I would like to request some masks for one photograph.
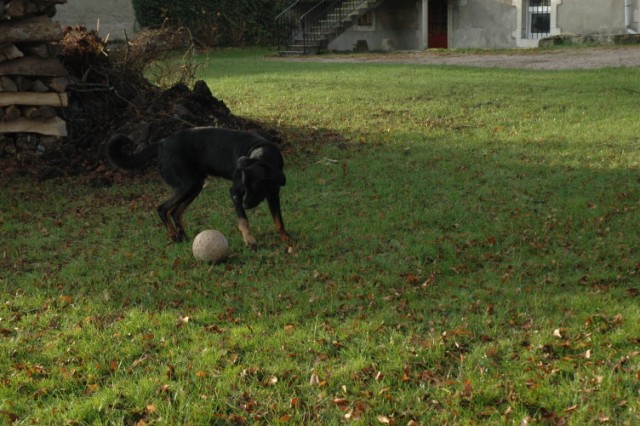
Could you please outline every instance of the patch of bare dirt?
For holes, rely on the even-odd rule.
[[[431,50],[416,52],[398,52],[385,54],[329,55],[310,56],[302,58],[293,58],[285,60],[319,61],[324,62],[356,62],[443,65],[521,69],[550,70],[579,69],[594,69],[610,67],[640,67],[640,46],[604,46],[600,47],[591,47],[556,49],[515,50],[501,51],[493,50],[485,52],[481,51]]]

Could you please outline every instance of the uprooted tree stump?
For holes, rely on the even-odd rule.
[[[183,81],[165,89],[158,87],[144,78],[145,67],[154,61],[163,59],[160,53],[190,46],[188,33],[165,29],[143,34],[121,46],[116,46],[112,49],[93,31],[87,31],[85,27],[65,28],[62,43],[62,62],[67,70],[70,80],[66,89],[68,94],[68,105],[64,110],[64,118],[67,123],[68,137],[62,139],[44,152],[23,155],[12,165],[14,173],[35,173],[41,179],[65,175],[87,175],[99,177],[100,182],[116,173],[104,163],[103,146],[113,133],[123,133],[130,136],[138,148],[185,128],[201,126],[225,127],[255,132],[276,143],[283,143],[279,132],[263,127],[260,123],[233,115],[225,103],[213,96],[205,81],[196,81],[191,88]]]

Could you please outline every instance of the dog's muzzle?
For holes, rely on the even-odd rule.
[[[256,196],[250,192],[246,192],[243,197],[242,204],[245,209],[251,209],[255,208],[263,201],[265,197],[263,196]]]

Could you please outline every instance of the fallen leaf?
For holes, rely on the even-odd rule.
[[[378,415],[377,418],[378,422],[382,424],[392,424],[393,420],[390,418],[386,416],[382,415]]]
[[[423,288],[427,288],[435,282],[436,277],[436,273],[434,272],[432,272],[429,276],[421,285]]]
[[[175,366],[170,364],[167,367],[167,378],[170,380],[174,380],[175,378]]]
[[[61,295],[59,298],[60,301],[67,304],[71,304],[74,302],[74,298],[71,296],[65,295]]]
[[[206,332],[214,332],[220,334],[224,333],[224,329],[215,324],[212,324],[205,327],[205,329]]]
[[[0,414],[8,419],[9,423],[13,423],[18,421],[20,419],[19,418],[15,413],[5,410],[0,410]]]
[[[473,388],[470,380],[466,380],[464,384],[463,396],[466,398],[470,398],[471,397],[473,392]]]
[[[99,388],[100,388],[98,384],[87,384],[85,391],[85,394],[90,394],[95,392],[99,390]]]
[[[362,412],[361,414],[358,410],[351,410],[346,413],[345,412],[344,418],[347,420],[351,420],[355,421],[360,420],[361,416]]]
[[[348,400],[345,398],[335,398],[332,400],[333,404],[340,406],[344,406],[348,404]]]
[[[405,274],[407,275],[405,277],[409,285],[414,285],[418,283],[419,279],[418,277],[412,274]]]
[[[520,424],[520,426],[526,426],[530,424],[532,419],[530,416],[525,416],[522,420]]]
[[[320,382],[319,378],[316,374],[312,374],[310,378],[309,384],[312,386],[317,386]]]
[[[495,306],[491,303],[489,303],[486,308],[486,311],[487,315],[493,315],[495,311]]]

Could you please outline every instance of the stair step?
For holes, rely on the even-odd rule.
[[[280,51],[278,52],[278,56],[284,57],[293,56],[300,56],[304,55],[304,52],[300,51],[292,51],[288,50],[286,51]]]
[[[358,0],[343,0],[340,5],[335,7],[332,12],[327,13],[325,17],[317,21],[315,25],[310,26],[309,30],[306,35],[305,39],[313,42],[306,45],[306,54],[315,53],[330,41],[355,22],[356,18],[363,15],[364,13],[382,2],[381,0],[370,0],[366,1]],[[301,38],[293,41],[288,45],[286,50],[279,53],[281,56],[294,55],[300,55],[305,53],[305,42]]]

